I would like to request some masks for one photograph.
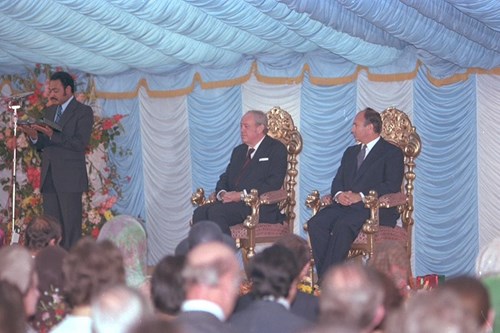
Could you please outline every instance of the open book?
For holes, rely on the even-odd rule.
[[[18,121],[18,125],[23,126],[29,126],[35,124],[45,126],[47,126],[51,128],[55,131],[60,132],[62,131],[62,126],[58,124],[53,121],[46,118],[37,119],[33,118],[27,118],[29,119],[25,120]]]

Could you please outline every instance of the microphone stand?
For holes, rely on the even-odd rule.
[[[11,240],[10,244],[18,243],[19,239],[19,233],[16,226],[15,222],[16,218],[16,190],[17,158],[17,127],[18,115],[17,111],[21,106],[17,99],[12,99],[9,103],[9,108],[13,110],[13,134],[14,140],[13,153],[12,176],[12,184],[11,188],[12,192],[11,194],[12,200],[12,208],[11,206],[12,214],[12,219]]]

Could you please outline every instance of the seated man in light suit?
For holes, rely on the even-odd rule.
[[[244,115],[241,121],[241,137],[243,142],[233,150],[229,164],[217,183],[216,188],[217,202],[199,207],[193,212],[193,223],[203,220],[210,220],[216,222],[224,233],[230,235],[230,226],[242,223],[251,212],[251,208],[244,203],[244,195],[252,189],[256,189],[260,193],[281,189],[283,185],[287,167],[287,151],[285,146],[279,141],[267,136],[267,115],[261,111],[251,110]],[[277,204],[271,205],[261,205],[260,210],[260,218],[268,223],[281,222],[285,219],[279,211]]]
[[[380,114],[371,108],[367,108],[356,115],[351,131],[354,137],[360,144],[348,147],[344,153],[337,173],[333,180],[331,188],[331,196],[333,202],[317,213],[308,223],[311,245],[318,274],[320,278],[331,265],[337,264],[346,259],[349,250],[361,229],[363,224],[370,214],[369,209],[364,207],[364,196],[368,195],[370,190],[375,190],[379,196],[400,191],[402,182],[404,170],[404,158],[401,149],[383,139],[380,135],[382,128],[382,120]],[[380,210],[380,224],[395,227],[399,214],[395,208]]]

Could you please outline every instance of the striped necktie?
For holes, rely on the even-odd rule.
[[[54,120],[57,124],[61,118],[63,113],[62,108],[62,106],[60,105],[57,106],[56,115]]]

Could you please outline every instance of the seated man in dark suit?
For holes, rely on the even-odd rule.
[[[198,207],[193,214],[193,223],[203,220],[210,220],[216,222],[226,234],[230,235],[230,226],[242,223],[252,210],[243,202],[244,195],[252,189],[256,189],[260,193],[281,189],[283,185],[287,167],[287,151],[285,146],[279,141],[267,136],[267,117],[265,112],[253,110],[246,112],[241,121],[241,137],[243,142],[233,150],[229,164],[217,183],[216,187],[217,199],[215,203]],[[284,221],[284,217],[279,211],[277,204],[271,205],[261,205],[260,210],[260,218],[268,223]]]
[[[290,311],[290,305],[293,301],[297,292],[298,277],[300,274],[301,268],[297,263],[292,252],[283,246],[279,245],[272,245],[256,255],[250,263],[250,278],[252,282],[252,292],[256,299],[240,312],[234,313],[229,322],[242,333],[246,332],[251,333],[256,332],[263,333],[286,332],[290,333],[302,331],[311,324],[309,321],[295,314]]]
[[[346,257],[351,246],[369,215],[369,210],[364,205],[364,198],[371,190],[375,190],[379,196],[400,191],[402,182],[404,170],[404,158],[401,149],[384,140],[380,135],[382,128],[382,120],[380,114],[371,108],[367,108],[356,115],[351,131],[358,144],[347,148],[343,155],[340,166],[333,180],[331,188],[332,203],[317,213],[308,223],[311,244],[318,274],[320,278],[330,266],[342,262]],[[395,208],[380,210],[380,224],[395,227],[399,214]]]

